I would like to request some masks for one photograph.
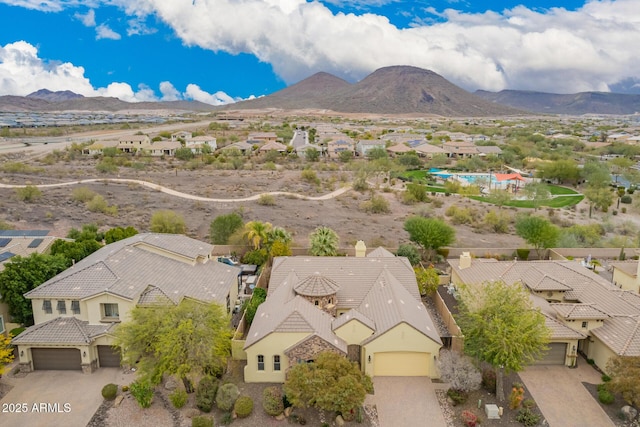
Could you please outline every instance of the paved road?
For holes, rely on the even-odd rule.
[[[34,186],[40,188],[45,188],[60,187],[93,183],[115,182],[116,183],[133,183],[177,197],[193,200],[209,202],[242,202],[258,200],[263,194],[289,196],[304,200],[318,201],[319,200],[328,200],[336,197],[350,190],[351,186],[346,186],[327,194],[320,196],[308,196],[295,193],[278,191],[274,192],[262,193],[243,198],[230,199],[212,198],[202,197],[180,192],[160,185],[145,181],[132,179],[106,178],[90,179],[50,184],[39,184]],[[23,188],[27,185],[0,184],[0,188]]]
[[[533,397],[548,423],[549,427],[583,427],[587,426],[608,427],[614,427],[614,424],[598,403],[586,389],[581,382],[596,384],[601,382],[599,373],[581,359],[578,368],[572,369],[562,366],[532,366],[518,374]]]
[[[91,374],[84,374],[79,371],[35,371],[22,378],[11,378],[4,376],[0,381],[14,386],[0,401],[0,425],[5,426],[17,427],[86,426],[103,401],[101,394],[102,387],[108,383],[125,384],[132,382],[135,378],[133,374],[125,375],[120,368],[102,368]]]
[[[437,387],[444,388],[449,387],[445,384],[434,384],[428,377],[373,377],[375,395],[367,395],[365,404],[375,404],[377,408],[379,424],[380,427],[414,427],[418,426],[441,427],[447,427],[435,393]]]

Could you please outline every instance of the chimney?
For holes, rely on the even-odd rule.
[[[464,252],[460,255],[459,268],[460,270],[465,269],[471,267],[471,257],[470,252]]]
[[[366,255],[366,246],[364,242],[365,241],[360,240],[356,243],[355,248],[355,256],[358,257],[365,257]]]

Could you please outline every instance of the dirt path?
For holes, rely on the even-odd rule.
[[[38,188],[62,187],[82,184],[111,182],[120,183],[133,183],[177,197],[193,200],[212,202],[243,202],[259,200],[262,195],[280,195],[292,197],[299,199],[313,201],[329,200],[338,197],[351,189],[351,186],[346,186],[321,196],[308,196],[290,192],[275,191],[256,194],[248,197],[231,199],[214,198],[210,198],[192,195],[171,189],[167,187],[141,180],[132,179],[110,178],[101,178],[97,179],[89,179],[51,184],[44,184],[32,185]],[[0,188],[23,188],[28,185],[0,184]]]

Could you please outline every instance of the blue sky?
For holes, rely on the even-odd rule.
[[[0,14],[3,24],[0,33],[0,95],[25,95],[39,89],[70,90],[88,96],[115,96],[128,101],[191,99],[217,104],[269,94],[322,70],[354,82],[385,65],[412,65],[430,69],[470,91],[484,90],[520,89],[568,93],[591,90],[640,93],[640,58],[635,53],[640,43],[640,0],[509,0],[505,1],[425,0],[409,1],[389,0],[151,0],[0,0]]]

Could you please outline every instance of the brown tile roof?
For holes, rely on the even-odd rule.
[[[113,323],[97,325],[91,325],[86,321],[82,321],[74,317],[60,317],[30,327],[12,340],[12,344],[40,344],[88,344],[92,342],[94,338],[107,332],[115,325]]]
[[[593,305],[588,304],[556,303],[552,303],[551,306],[560,316],[568,320],[572,319],[579,320],[599,320],[597,319],[603,320],[609,318],[610,316]]]
[[[624,262],[615,262],[610,264],[613,268],[621,271],[630,276],[637,277],[638,261],[626,261]]]
[[[384,248],[380,246],[372,251],[368,254],[367,253],[367,257],[373,258],[378,257],[395,257],[395,255],[391,252]]]
[[[313,297],[314,296],[326,296],[336,294],[340,287],[338,284],[329,278],[328,278],[318,272],[311,275],[302,280],[294,286],[295,292],[300,295]]]
[[[364,315],[355,309],[352,309],[333,320],[332,324],[332,328],[334,331],[342,326],[352,320],[356,320],[368,327],[372,330],[375,330],[375,322]]]
[[[572,339],[583,339],[587,337],[586,335],[579,332],[565,325],[552,317],[545,314],[545,323],[546,327],[550,330],[551,334],[551,340]]]

